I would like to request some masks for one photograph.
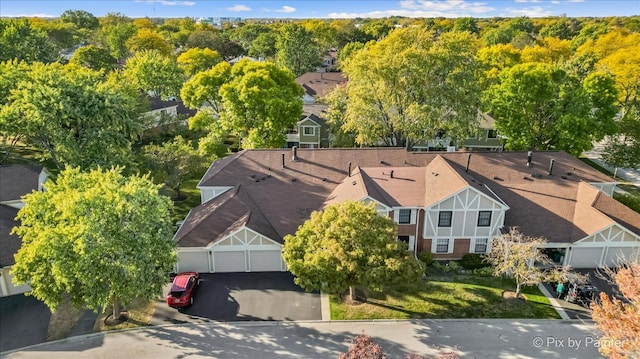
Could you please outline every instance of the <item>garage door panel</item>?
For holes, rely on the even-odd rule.
[[[250,261],[250,271],[255,272],[280,271],[282,270],[282,258],[280,250],[273,250],[269,251],[249,251]]]
[[[617,267],[622,261],[627,260],[634,257],[636,252],[636,248],[630,247],[609,247],[604,262],[606,266],[611,267]]]
[[[572,250],[570,265],[575,268],[594,268],[599,267],[601,255],[604,248],[600,247],[585,248],[573,247]]]
[[[245,250],[241,251],[225,251],[213,252],[214,260],[214,266],[215,272],[219,273],[224,272],[246,272]]]
[[[206,273],[210,272],[209,265],[209,251],[204,251],[202,252],[178,252],[178,270],[181,272],[191,271],[198,272],[202,272]]]

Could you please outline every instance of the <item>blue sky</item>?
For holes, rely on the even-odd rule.
[[[29,16],[56,17],[66,10],[85,10],[97,16],[103,16],[110,12],[119,12],[130,17],[229,17],[252,18],[345,18],[364,17],[375,18],[393,16],[420,17],[493,17],[498,16],[505,17],[526,16],[533,17],[565,15],[571,17],[590,17],[640,15],[640,0],[506,0],[494,1],[488,0],[468,1],[464,0],[428,1],[420,0],[386,1],[382,0],[358,1],[344,0],[314,1],[310,0],[276,1],[261,1],[183,0],[128,0],[106,1],[93,0],[79,1],[60,1],[0,0],[0,16]]]

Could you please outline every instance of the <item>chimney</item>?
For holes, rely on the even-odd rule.
[[[465,172],[468,172],[471,158],[472,155],[470,154],[468,154],[468,158],[465,170]]]
[[[528,151],[527,158],[527,167],[530,167],[531,166],[532,156],[533,152],[532,151]]]
[[[282,157],[282,167],[284,170],[285,166],[285,155],[283,152]]]
[[[390,172],[390,178],[394,178],[394,172],[392,169]]]
[[[296,161],[298,160],[297,151],[297,146],[293,146],[292,149],[292,161]]]
[[[551,175],[552,175],[553,166],[555,161],[554,159],[551,159],[550,162],[548,174]]]
[[[348,162],[348,177],[352,176],[351,175],[351,169],[352,163],[350,162]]]

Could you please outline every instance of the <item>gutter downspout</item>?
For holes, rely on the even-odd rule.
[[[416,218],[416,233],[414,239],[414,249],[413,247],[414,256],[417,260],[418,259],[417,254],[417,247],[418,237],[420,225],[420,213],[421,209],[423,211],[425,210],[423,208],[419,208],[417,209]]]

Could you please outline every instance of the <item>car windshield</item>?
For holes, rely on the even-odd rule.
[[[183,296],[186,292],[184,291],[171,291],[170,294],[172,297],[179,297]]]

